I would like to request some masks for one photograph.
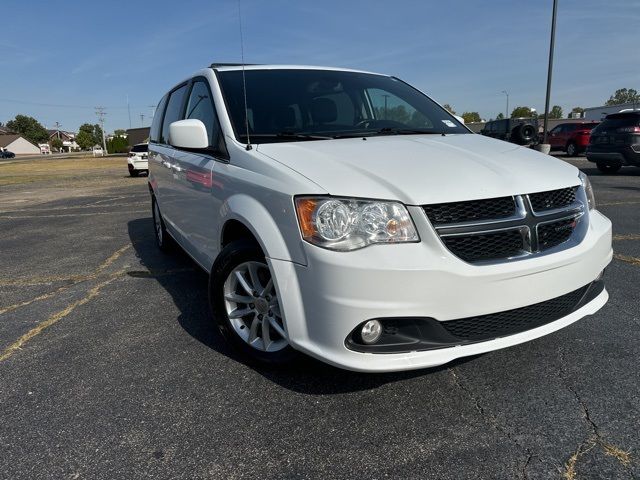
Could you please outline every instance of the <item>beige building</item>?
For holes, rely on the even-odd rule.
[[[40,148],[27,140],[19,134],[0,134],[0,148],[12,152],[17,155],[41,154]]]

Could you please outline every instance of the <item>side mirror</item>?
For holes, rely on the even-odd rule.
[[[198,149],[203,149],[208,147],[209,141],[206,127],[202,121],[197,119],[188,119],[174,122],[169,125],[169,144],[177,148]]]
[[[465,124],[465,123],[464,119],[460,116],[456,115],[453,115],[460,123]]]

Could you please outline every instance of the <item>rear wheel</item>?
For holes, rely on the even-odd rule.
[[[131,177],[138,177],[138,176],[140,172],[137,170],[129,170],[129,173]]]
[[[571,157],[575,156],[579,153],[578,150],[577,145],[573,142],[569,142],[566,147],[566,152],[567,156]]]
[[[251,359],[270,364],[282,364],[290,362],[298,355],[289,345],[278,296],[270,270],[263,253],[256,243],[246,240],[238,240],[227,245],[220,254],[212,270],[209,285],[209,301],[214,319],[221,333],[233,347]]]
[[[597,162],[596,164],[599,171],[606,174],[616,173],[617,172],[621,169],[621,165],[619,164],[609,164],[602,162]]]

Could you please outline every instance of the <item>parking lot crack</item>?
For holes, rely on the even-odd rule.
[[[619,447],[607,441],[601,432],[599,427],[595,422],[587,405],[578,392],[576,388],[572,386],[568,379],[565,369],[565,355],[563,350],[559,350],[560,365],[558,372],[558,376],[565,386],[574,397],[582,411],[582,415],[588,425],[591,432],[589,436],[581,442],[576,451],[569,459],[565,465],[564,478],[569,479],[575,478],[576,465],[580,457],[592,449],[597,445],[608,456],[615,458],[623,467],[627,471],[631,478],[636,478],[631,468],[632,458],[630,452]]]
[[[456,387],[461,390],[472,403],[482,419],[489,424],[501,435],[506,438],[527,456],[518,471],[520,478],[525,480],[528,479],[527,469],[532,459],[536,457],[529,448],[521,444],[509,429],[502,425],[498,418],[486,410],[483,406],[478,396],[464,383],[454,367],[449,369],[453,378],[453,382]]]

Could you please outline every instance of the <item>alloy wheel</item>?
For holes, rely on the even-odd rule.
[[[226,313],[235,332],[242,340],[255,349],[266,352],[274,352],[284,349],[288,344],[279,303],[269,268],[264,262],[250,261],[239,265],[231,271],[224,283],[224,297]]]

